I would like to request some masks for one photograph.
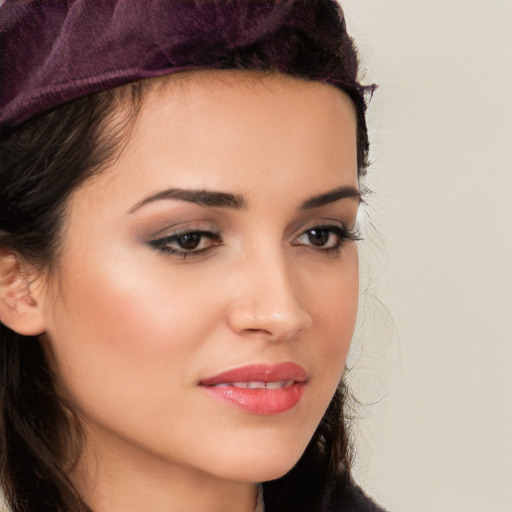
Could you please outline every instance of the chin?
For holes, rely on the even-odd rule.
[[[228,479],[249,482],[263,482],[273,480],[280,478],[290,471],[297,463],[302,456],[305,446],[301,447],[293,446],[287,448],[282,446],[276,447],[270,444],[263,449],[259,449],[250,453],[250,451],[244,451],[244,453],[238,453],[236,460],[226,461],[222,466],[223,477]]]

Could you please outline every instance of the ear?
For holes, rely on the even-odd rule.
[[[28,336],[39,335],[45,331],[45,326],[44,317],[40,308],[31,291],[31,276],[27,270],[28,266],[16,253],[4,249],[0,249],[0,321],[11,329],[20,334]]]

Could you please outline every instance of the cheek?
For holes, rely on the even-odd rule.
[[[308,308],[314,319],[315,330],[302,346],[305,359],[314,362],[313,373],[315,383],[311,388],[315,394],[314,400],[310,402],[313,408],[309,413],[309,417],[319,421],[339,384],[344,369],[354,330],[357,316],[359,285],[357,245],[353,244],[342,251],[342,259],[334,265],[336,269],[326,267],[324,271],[317,268],[307,274],[307,288],[310,292],[308,296]]]
[[[316,275],[316,282],[321,283],[321,287],[314,287],[315,276],[312,276],[309,286],[312,291],[310,298],[310,308],[315,316],[317,328],[323,333],[321,342],[325,350],[339,361],[339,357],[345,357],[351,341],[356,321],[358,305],[359,283],[358,256],[357,246],[354,244],[344,250],[339,266],[336,271],[328,270],[325,275]]]
[[[61,292],[55,300],[54,321],[48,330],[59,373],[72,397],[78,402],[110,401],[113,405],[126,403],[127,397],[147,403],[153,400],[157,408],[158,389],[167,386],[170,391],[172,382],[179,383],[187,378],[184,371],[206,337],[207,325],[215,314],[206,294],[189,282],[187,286],[174,278],[172,283],[165,283],[165,273],[150,266],[142,266],[133,261],[119,257],[109,260],[92,256],[87,259],[73,260],[80,273],[63,273]],[[196,311],[203,311],[203,317],[199,318]],[[147,390],[155,390],[150,395]]]

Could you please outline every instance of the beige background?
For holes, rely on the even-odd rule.
[[[350,378],[363,402],[375,405],[359,408],[357,477],[366,489],[393,512],[512,512],[512,190],[512,0],[342,0],[350,29],[359,44],[361,56],[368,70],[366,81],[380,83],[369,112],[374,163],[369,182],[376,193],[371,199],[370,216],[379,234],[370,229],[363,253],[363,287],[370,286],[362,301],[361,324],[352,355]],[[384,303],[390,314],[379,306],[378,299]]]
[[[355,410],[359,414],[356,475],[363,486],[393,512],[512,512],[512,253],[512,0],[342,0],[351,32],[356,36],[367,71],[367,80],[381,84],[369,112],[374,162],[369,181],[375,192],[368,213],[379,234],[367,223],[368,240],[363,247],[362,262],[363,283],[362,314],[351,359],[350,378],[359,398],[369,405]],[[389,314],[378,303],[384,302]]]

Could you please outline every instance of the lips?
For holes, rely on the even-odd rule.
[[[256,414],[269,415],[281,413],[294,407],[299,403],[305,388],[308,379],[308,375],[305,369],[294,363],[283,363],[274,365],[262,364],[239,367],[201,380],[200,387],[212,397],[229,403],[242,409]]]
[[[220,383],[212,386],[215,387],[223,388],[226,387],[230,387],[254,389],[280,389],[289,387],[295,383],[294,379],[289,379],[291,380],[275,381],[266,382],[262,381],[255,381],[224,383]]]

